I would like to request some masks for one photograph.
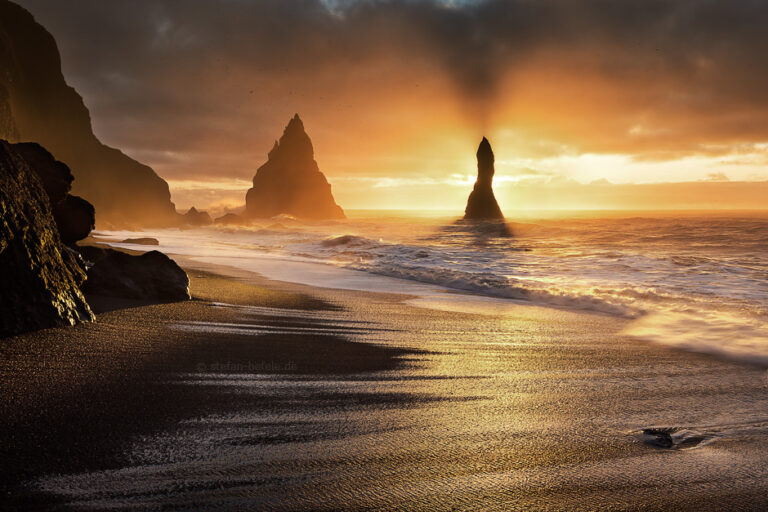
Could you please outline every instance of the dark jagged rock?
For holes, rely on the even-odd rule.
[[[129,244],[144,245],[159,245],[159,241],[157,239],[148,237],[144,237],[140,238],[128,238],[121,241],[121,243]]]
[[[95,209],[89,202],[78,196],[67,195],[64,199],[54,206],[54,214],[63,244],[71,245],[80,240],[86,238],[95,227]]]
[[[204,226],[209,225],[213,223],[212,219],[208,213],[204,211],[198,211],[195,207],[191,207],[187,212],[181,216],[182,220],[181,223],[186,225],[195,226]]]
[[[74,178],[69,167],[65,164],[57,160],[44,148],[36,143],[19,143],[14,145],[15,151],[23,157],[31,168],[38,176],[52,204],[56,204],[63,200],[70,191]]]
[[[670,448],[674,447],[674,441],[672,437],[673,430],[660,428],[647,428],[642,431],[645,443],[665,448]]]
[[[286,214],[305,219],[340,219],[345,218],[343,211],[335,202],[331,192],[331,187],[315,161],[312,143],[305,131],[301,120],[297,113],[288,124],[282,136],[269,153],[267,162],[259,168],[253,179],[253,186],[246,195],[246,216],[254,218],[267,218],[282,214]]]
[[[484,136],[477,151],[478,169],[478,176],[473,189],[469,197],[464,216],[464,220],[503,220],[504,217],[499,207],[493,192],[492,186],[493,178],[495,171],[494,166],[495,158],[489,142]]]
[[[16,152],[12,144],[0,140],[0,291],[0,338],[28,331],[57,326],[72,325],[78,322],[93,320],[93,315],[79,288],[85,276],[83,264],[78,255],[64,246],[61,242],[48,197],[37,175],[30,168],[23,156]]]
[[[70,166],[75,177],[73,192],[91,202],[99,213],[99,222],[115,225],[164,225],[174,223],[177,219],[167,183],[150,168],[135,161],[119,151],[102,144],[93,133],[89,113],[78,93],[67,85],[61,71],[60,57],[55,40],[25,9],[7,0],[0,0],[0,134],[12,142],[35,141],[47,148],[57,158]]]
[[[13,145],[15,152],[23,157],[29,166],[37,175],[51,203],[54,218],[58,227],[62,242],[69,245],[88,236],[95,224],[95,211],[93,206],[81,197],[68,195],[74,179],[67,165],[56,160],[45,148],[35,143],[20,143]]]
[[[88,278],[82,289],[86,295],[92,295],[147,300],[173,301],[190,299],[188,275],[172,259],[158,251],[152,251],[139,255],[132,255],[109,248],[86,246],[80,248],[83,257],[94,265],[88,271]]]

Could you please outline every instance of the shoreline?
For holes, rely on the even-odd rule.
[[[407,304],[407,296],[320,288],[269,280],[245,271],[212,267],[191,269],[182,262],[191,278],[194,301],[105,309],[95,324],[42,331],[14,338],[2,348],[4,401],[0,414],[4,439],[3,496],[9,510],[31,504],[53,508],[158,508],[183,504],[190,496],[234,510],[253,504],[266,508],[308,509],[413,507],[422,497],[435,494],[435,510],[478,502],[493,510],[515,505],[566,510],[576,499],[544,478],[549,468],[575,482],[567,467],[584,467],[587,489],[578,502],[620,504],[624,492],[632,503],[706,509],[718,502],[716,474],[707,490],[687,491],[662,499],[643,490],[642,481],[619,492],[600,477],[605,471],[642,471],[645,464],[662,465],[659,478],[677,487],[686,484],[714,453],[722,454],[713,467],[735,464],[722,451],[762,458],[760,404],[768,404],[762,370],[697,354],[675,351],[622,337],[620,321],[601,315],[522,305],[505,315],[481,315],[424,309]],[[639,441],[637,430],[655,426],[693,429],[703,436],[700,448],[663,451]],[[755,415],[742,415],[740,426],[729,426],[724,419],[735,415],[729,402],[753,404]],[[760,496],[767,486],[753,477],[735,491],[737,498]],[[224,489],[210,493],[177,485],[191,475]],[[250,468],[216,483],[209,464]],[[499,490],[499,482],[524,492],[523,474],[536,483],[528,495]],[[691,468],[675,473],[662,461],[683,456]],[[357,468],[394,473],[380,481],[369,481]],[[124,470],[135,476],[134,490],[121,489]],[[457,482],[457,492],[441,491],[436,479]],[[228,418],[242,418],[242,427],[234,427]],[[308,473],[303,483],[293,480],[301,471]],[[156,486],[178,490],[157,495]],[[277,469],[285,479],[265,478]],[[322,489],[339,489],[337,499]],[[338,478],[326,477],[326,465]]]

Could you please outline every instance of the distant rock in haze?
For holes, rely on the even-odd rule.
[[[94,205],[99,215],[99,222],[118,226],[163,225],[175,223],[177,219],[167,183],[150,168],[135,161],[119,151],[102,144],[93,133],[89,113],[78,93],[67,85],[61,71],[60,57],[55,40],[25,9],[7,0],[0,0],[0,137],[12,142],[25,141],[37,142],[46,148],[58,159],[69,165],[75,178],[73,193],[81,196]]]
[[[213,223],[213,221],[209,214],[205,211],[199,211],[193,206],[186,213],[181,216],[181,223],[192,226],[204,226],[209,225]]]
[[[121,241],[120,243],[140,245],[159,245],[159,241],[155,238],[147,237],[143,237],[141,238],[128,238]]]
[[[74,178],[67,165],[57,160],[44,148],[36,143],[21,143],[12,145],[15,152],[24,158],[30,169],[36,173],[50,201],[54,218],[58,227],[61,239],[64,244],[70,245],[87,237],[94,228],[95,222],[95,211],[93,206],[87,201],[80,197],[69,194]]]
[[[282,214],[286,214],[305,219],[345,219],[343,211],[335,202],[331,192],[331,187],[315,161],[312,143],[297,113],[289,122],[282,136],[269,153],[267,162],[259,168],[253,179],[253,186],[246,195],[246,216],[253,218],[268,218]]]
[[[23,156],[16,152],[13,145],[0,140],[0,291],[0,338],[28,331],[51,327],[70,325],[80,322],[93,320],[93,314],[79,288],[85,277],[83,262],[76,253],[62,244],[47,195],[36,173],[32,171]]]
[[[145,300],[173,301],[190,299],[188,275],[172,259],[158,251],[152,251],[139,255],[131,255],[114,249],[89,246],[80,248],[84,257],[94,265],[88,270],[88,278],[82,288],[83,292],[89,296],[93,295],[100,296]]]
[[[478,176],[468,200],[464,218],[466,220],[503,220],[504,218],[493,192],[492,186],[493,178],[495,171],[494,166],[495,158],[489,142],[484,136],[477,151],[478,169]]]
[[[224,215],[215,219],[214,223],[218,225],[249,225],[251,221],[239,215],[232,213],[228,213]]]

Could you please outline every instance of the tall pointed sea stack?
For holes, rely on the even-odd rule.
[[[297,113],[288,124],[282,136],[269,153],[267,162],[259,168],[253,179],[253,186],[246,195],[246,215],[250,217],[266,218],[281,214],[287,214],[306,219],[345,219],[343,211],[335,202],[331,192],[331,187],[320,170],[314,158],[312,143],[305,131],[301,120]]]
[[[489,142],[484,136],[477,151],[478,169],[478,176],[473,189],[469,197],[464,216],[464,220],[503,220],[504,218],[493,192],[492,185],[493,178],[495,171],[494,166],[495,158]]]

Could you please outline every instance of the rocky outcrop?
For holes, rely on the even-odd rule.
[[[152,251],[139,255],[132,255],[109,248],[88,246],[80,248],[82,254],[92,265],[88,272],[88,278],[82,289],[86,295],[92,295],[145,300],[174,301],[190,299],[188,275],[172,259],[158,251]]]
[[[305,219],[340,219],[345,218],[343,211],[335,202],[331,192],[331,187],[320,170],[314,158],[313,146],[297,113],[288,124],[282,136],[269,153],[267,162],[259,168],[253,179],[253,186],[246,195],[246,216],[253,218],[267,218],[282,214],[286,214]]]
[[[95,209],[89,202],[78,196],[67,195],[65,198],[54,206],[54,217],[58,226],[62,242],[68,245],[73,245],[74,243],[87,237],[95,226]]]
[[[69,245],[88,236],[95,224],[95,211],[93,206],[87,201],[77,196],[73,196],[69,194],[74,179],[67,165],[56,160],[46,149],[35,143],[21,143],[14,145],[14,150],[23,157],[29,166],[38,176],[52,206],[54,219],[58,227],[62,242]]]
[[[492,184],[495,171],[494,166],[495,158],[489,142],[484,136],[477,151],[478,169],[478,176],[473,189],[468,199],[464,219],[467,220],[503,220],[504,218],[493,192]]]
[[[205,211],[198,211],[193,205],[186,213],[181,216],[181,223],[185,225],[194,226],[205,226],[209,225],[213,223],[211,216]]]
[[[85,276],[83,264],[78,255],[62,245],[47,194],[39,178],[31,169],[25,158],[16,151],[13,145],[0,140],[0,291],[0,338],[27,331],[57,326],[72,325],[78,322],[93,320],[93,315],[79,288]]]
[[[14,145],[14,150],[23,157],[28,164],[31,170],[36,173],[40,181],[52,204],[55,205],[64,199],[71,189],[74,178],[69,168],[63,163],[57,160],[44,148],[36,143],[19,143]]]
[[[250,221],[242,216],[232,213],[228,213],[224,215],[215,219],[214,223],[218,225],[249,225]]]
[[[150,168],[135,161],[119,151],[102,144],[93,133],[89,113],[78,93],[67,85],[61,71],[60,58],[55,40],[26,10],[7,0],[0,0],[0,135],[11,141],[35,141],[47,148],[55,157],[69,165],[76,179],[73,186],[73,193],[82,196],[97,208],[100,223],[122,226],[174,224],[177,220],[167,184]]]

